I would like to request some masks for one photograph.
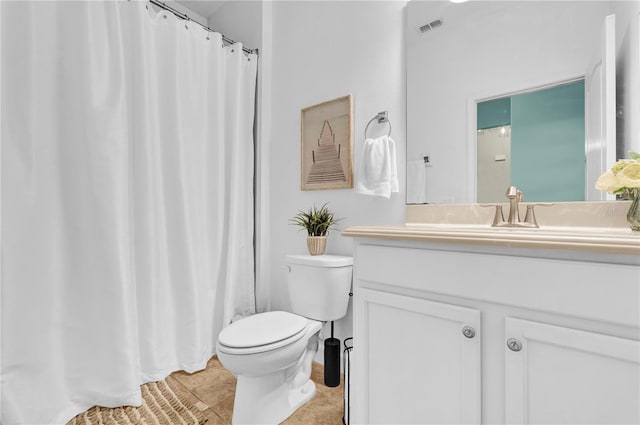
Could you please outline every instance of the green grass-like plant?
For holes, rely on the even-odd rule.
[[[334,227],[340,219],[336,219],[333,212],[328,208],[326,203],[320,208],[316,208],[315,205],[307,211],[299,211],[290,221],[292,225],[296,225],[304,228],[307,232],[308,236],[326,236],[330,228]]]

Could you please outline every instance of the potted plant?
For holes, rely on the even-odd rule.
[[[334,213],[329,209],[326,203],[320,208],[316,208],[315,205],[307,211],[300,211],[290,220],[293,224],[304,228],[307,232],[307,247],[311,255],[323,255],[326,248],[327,233],[339,220],[334,217]]]

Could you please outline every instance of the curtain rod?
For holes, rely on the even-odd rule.
[[[196,23],[206,30],[210,32],[217,32],[211,28],[200,23],[192,19],[186,14],[179,11],[163,2],[156,0],[149,0],[150,3],[159,7],[172,13],[179,18],[185,20]],[[258,49],[250,49],[243,46],[242,50],[248,54],[258,54]],[[223,42],[230,44],[235,44],[235,41],[227,37],[223,34],[221,34]]]

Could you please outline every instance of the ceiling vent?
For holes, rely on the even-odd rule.
[[[441,26],[443,24],[442,19],[439,18],[427,24],[421,26],[417,28],[419,32],[423,34],[431,30]]]

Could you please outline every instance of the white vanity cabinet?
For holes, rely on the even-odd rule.
[[[505,319],[505,335],[508,347],[505,352],[505,423],[515,424],[532,423],[567,423],[572,424],[603,423],[640,424],[640,351],[638,341],[608,335],[510,318]]]
[[[601,261],[592,253],[584,257],[570,252],[483,247],[361,238],[356,240],[354,259],[354,348],[352,360],[352,398],[353,423],[363,424],[442,423],[640,423],[640,268],[632,256],[601,256],[608,261]]]
[[[380,291],[360,288],[356,299],[361,326],[358,333],[359,346],[369,355],[361,357],[363,363],[359,368],[363,381],[356,384],[360,391],[356,406],[363,402],[366,406],[356,423],[384,424],[407,423],[469,423],[478,422],[480,418],[480,314],[478,310]]]

